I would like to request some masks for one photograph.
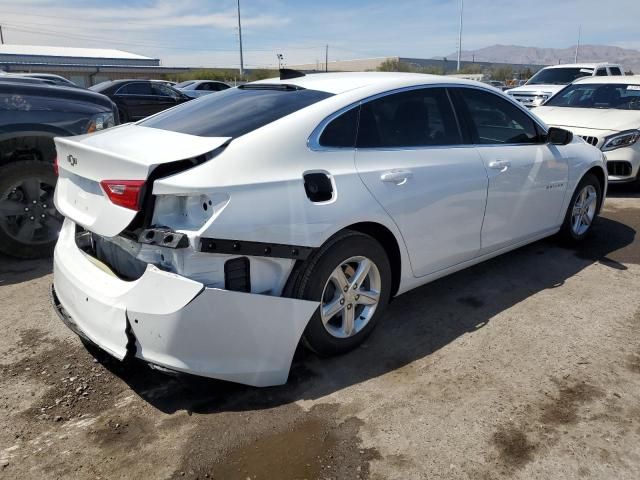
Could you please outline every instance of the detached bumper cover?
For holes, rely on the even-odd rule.
[[[201,283],[149,266],[141,278],[132,282],[123,281],[101,268],[75,245],[75,225],[66,219],[54,254],[54,303],[58,312],[72,330],[121,360],[127,355],[127,324],[136,342],[136,357],[153,364],[177,371],[257,386],[268,386],[286,383],[293,355],[306,325],[318,306],[317,302],[237,292],[204,287]]]

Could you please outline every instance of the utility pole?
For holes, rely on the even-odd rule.
[[[461,62],[462,41],[463,19],[463,10],[464,0],[460,0],[460,7],[459,30],[458,44],[457,67],[457,71],[460,72]]]
[[[325,47],[325,72],[328,72],[328,51],[329,47],[328,43]]]
[[[4,44],[4,40],[2,30],[2,25],[0,25],[0,44]]]
[[[244,74],[243,54],[242,35],[241,22],[240,5],[240,0],[237,0],[238,21],[239,41],[240,64],[239,74],[242,80]]]
[[[574,63],[578,63],[579,50],[580,46],[581,38],[581,25],[579,25],[578,38],[576,46],[574,61]]]
[[[282,62],[284,58],[283,54],[277,53],[278,65],[278,67],[279,71],[282,67]]]

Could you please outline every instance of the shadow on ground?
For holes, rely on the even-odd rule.
[[[52,272],[52,258],[28,260],[23,260],[17,259],[0,254],[0,286],[11,285],[35,279]]]
[[[569,278],[596,261],[613,268],[626,269],[625,264],[640,263],[640,250],[635,240],[636,228],[640,228],[640,218],[631,226],[614,219],[619,214],[615,210],[599,220],[590,239],[577,251],[559,247],[554,239],[541,241],[409,292],[399,297],[391,304],[377,329],[362,347],[342,357],[322,359],[301,348],[297,350],[288,383],[283,386],[261,389],[189,376],[171,377],[150,370],[135,359],[130,366],[107,360],[104,365],[121,378],[141,397],[159,410],[169,413],[181,410],[197,413],[212,413],[222,411],[241,411],[275,407],[302,399],[313,399],[390,372],[429,355],[465,334],[482,328],[496,315],[540,291],[561,286]]]

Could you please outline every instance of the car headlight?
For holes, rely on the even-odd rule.
[[[603,145],[601,148],[602,151],[609,151],[633,145],[640,137],[640,130],[633,129],[635,130],[630,130],[606,137]]]
[[[534,97],[532,103],[533,105],[538,106],[542,105],[551,95],[552,94],[548,94],[544,93],[543,94],[539,94]]]
[[[90,119],[87,129],[86,133],[91,133],[111,127],[115,126],[115,120],[113,112],[106,112],[93,115]]]

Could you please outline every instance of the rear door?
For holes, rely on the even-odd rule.
[[[415,88],[391,94],[363,103],[361,107],[357,141],[356,162],[357,171],[372,194],[398,225],[407,246],[413,271],[416,276],[423,276],[468,260],[474,257],[480,249],[480,234],[487,193],[487,175],[480,156],[472,145],[464,145],[448,94],[444,88]]]
[[[156,112],[152,112],[154,102],[153,93],[151,87],[151,82],[145,81],[137,81],[128,83],[119,88],[115,94],[117,102],[125,106],[130,120],[134,122]]]
[[[547,143],[544,133],[529,114],[499,94],[481,88],[452,88],[459,116],[467,126],[471,140],[475,144],[489,175],[488,199],[482,233],[482,253],[489,253],[554,228],[561,223],[561,210],[568,179],[568,163],[556,146]]]

